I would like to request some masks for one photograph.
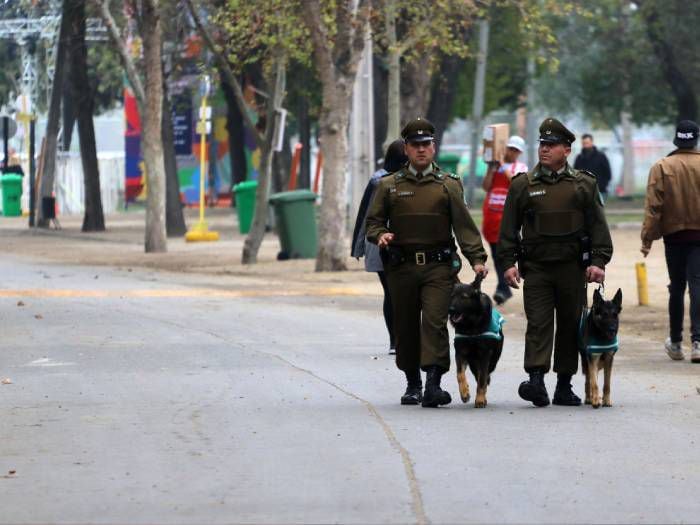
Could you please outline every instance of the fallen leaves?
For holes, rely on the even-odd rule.
[[[0,382],[0,383],[4,385],[8,385],[13,383],[11,379],[9,378],[3,378]]]
[[[21,307],[25,306],[25,303],[22,301],[18,301],[17,304],[18,307]]]

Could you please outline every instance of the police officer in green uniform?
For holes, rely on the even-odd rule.
[[[519,174],[513,178],[507,197],[501,226],[498,252],[502,254],[506,280],[511,287],[517,288],[522,276],[524,280],[523,298],[527,323],[524,366],[530,378],[519,386],[519,396],[537,406],[547,406],[550,402],[543,378],[550,368],[555,318],[557,331],[554,340],[554,369],[558,377],[552,402],[559,405],[578,406],[582,400],[572,391],[571,380],[578,367],[577,331],[582,309],[586,302],[586,282],[604,282],[604,266],[610,261],[613,250],[611,239],[595,177],[589,172],[574,169],[566,162],[576,136],[555,118],[546,118],[541,125],[538,153],[539,163],[528,173]]]
[[[449,393],[440,388],[441,376],[450,368],[450,345],[447,327],[447,318],[451,292],[461,265],[452,236],[453,231],[461,249],[475,272],[485,276],[487,271],[484,265],[487,257],[479,233],[464,203],[462,183],[458,176],[442,171],[434,162],[434,127],[427,119],[418,118],[409,122],[402,131],[408,162],[404,168],[380,180],[366,220],[367,239],[381,248],[393,308],[396,343],[396,364],[406,375],[408,385],[401,404],[434,407],[452,402]],[[420,369],[426,372],[426,385],[423,393]]]

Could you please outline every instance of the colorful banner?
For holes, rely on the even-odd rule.
[[[200,151],[200,136],[195,133],[197,113],[194,109],[199,107],[198,78],[193,78],[189,88],[173,95],[172,111],[174,140],[177,159],[181,198],[187,206],[199,206]],[[209,205],[219,204],[226,205],[230,204],[232,176],[227,125],[227,106],[222,91],[218,88],[210,99],[212,107],[212,132],[208,138],[208,170],[206,184]],[[128,86],[124,92],[125,119],[127,124],[125,133],[126,201],[131,202],[145,198],[145,170],[140,147],[141,127],[136,100]],[[257,179],[260,158],[260,154],[250,133],[245,131],[245,148],[247,163],[247,179],[253,180]]]

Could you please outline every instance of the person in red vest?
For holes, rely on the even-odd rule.
[[[482,184],[483,189],[487,192],[483,205],[483,211],[482,232],[485,239],[490,245],[498,282],[493,298],[499,306],[504,303],[513,295],[504,278],[504,269],[498,256],[497,249],[501,221],[506,198],[512,177],[519,173],[528,171],[527,165],[517,160],[525,148],[525,142],[523,138],[514,135],[509,138],[503,164],[497,161],[490,163]]]

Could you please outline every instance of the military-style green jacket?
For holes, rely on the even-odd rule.
[[[498,252],[506,269],[514,266],[517,260],[519,235],[525,252],[525,259],[540,262],[574,260],[579,258],[581,253],[580,237],[587,234],[591,240],[591,265],[603,268],[610,261],[613,251],[612,242],[595,176],[589,172],[573,169],[568,163],[562,172],[554,174],[538,164],[528,173],[519,174],[512,179],[505,204],[499,239]]]
[[[458,176],[440,170],[434,163],[429,172],[424,174],[420,179],[407,167],[380,179],[366,220],[366,234],[369,241],[376,244],[381,234],[390,232],[395,234],[393,245],[415,250],[437,248],[450,246],[452,230],[462,251],[472,266],[485,263],[487,256],[481,240],[481,236],[464,202],[462,183]]]

